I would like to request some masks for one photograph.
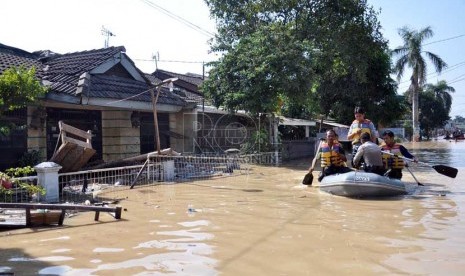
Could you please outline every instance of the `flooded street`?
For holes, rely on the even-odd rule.
[[[461,172],[465,167],[465,142],[438,141],[405,146],[422,161],[432,165],[441,164],[459,168],[458,178],[452,179],[438,173],[429,166],[411,164],[411,171],[424,186],[418,186],[412,176],[405,170],[403,179],[408,185],[409,195],[379,200],[364,200],[333,196],[319,191],[316,179],[312,188],[300,184],[311,160],[297,161],[278,167],[253,167],[248,175],[179,184],[140,187],[126,191],[125,198],[120,203],[125,210],[122,215],[123,220],[117,221],[107,214],[100,214],[100,222],[93,222],[94,213],[85,213],[65,219],[63,227],[36,228],[0,232],[0,272],[13,272],[17,275],[265,275],[447,275],[462,275],[465,270],[465,175]]]

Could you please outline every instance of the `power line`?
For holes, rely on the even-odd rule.
[[[190,61],[172,60],[157,60],[157,62],[175,63],[187,63],[185,64],[192,63],[197,63],[195,64],[203,63],[207,63],[210,61]],[[134,59],[132,60],[138,61],[149,62],[153,62],[153,59]]]
[[[457,69],[460,67],[465,66],[465,61],[461,62],[460,62],[449,67],[445,70],[440,73],[434,72],[430,72],[432,73],[427,74],[427,76],[436,75],[434,76],[439,76],[440,74],[444,74],[456,69]],[[400,84],[399,85],[407,83],[410,83],[410,80],[406,80],[398,83]],[[399,90],[406,89],[407,89],[410,84],[407,86],[399,87]]]
[[[432,44],[446,41],[459,38],[465,36],[465,34],[460,34],[462,35],[459,35],[443,39],[431,42],[424,44],[421,45],[424,46]],[[459,63],[449,67],[448,70],[443,71],[442,73],[445,73],[458,68],[452,68],[454,67],[459,67],[465,65],[465,62],[460,62],[462,63]],[[402,84],[410,82],[410,80],[406,80],[406,81],[399,82],[399,85]],[[439,75],[439,73],[433,72],[428,74],[425,76],[429,76],[433,74]],[[409,87],[405,87],[405,89],[407,88]],[[400,88],[399,88],[400,90],[402,89]]]
[[[446,41],[458,38],[463,37],[465,36],[465,34],[461,34],[463,35],[460,35],[444,39],[431,42],[421,45],[424,46],[432,44]]]
[[[153,8],[178,21],[179,22],[184,24],[190,28],[191,28],[203,34],[204,35],[212,38],[215,37],[215,34],[206,30],[195,24],[179,16],[156,4],[151,1],[147,0],[140,0],[149,6]]]

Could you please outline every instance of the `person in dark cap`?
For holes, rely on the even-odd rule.
[[[394,136],[394,134],[391,130],[387,130],[382,133],[382,137],[384,141],[380,146],[382,152],[382,156],[384,167],[388,172],[388,176],[391,178],[402,179],[402,169],[407,165],[402,157],[405,157],[411,159],[415,162],[418,162],[417,158],[412,155],[403,145],[396,143]]]
[[[386,172],[385,171],[383,164],[382,156],[382,152],[380,147],[374,143],[372,141],[371,135],[368,133],[363,133],[360,138],[362,143],[358,149],[354,157],[353,162],[353,166],[356,168],[360,168],[362,164],[361,160],[363,159],[364,164],[363,165],[363,169],[368,172],[376,173],[382,175]]]

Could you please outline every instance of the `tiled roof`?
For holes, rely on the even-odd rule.
[[[183,74],[176,73],[172,72],[164,71],[165,70],[160,70],[158,71],[162,71],[175,77],[179,78],[179,79],[190,83],[199,86],[203,83],[204,79],[201,75],[191,73]]]
[[[160,83],[163,79],[172,78],[179,78],[174,83],[175,90],[172,92],[178,95],[186,101],[201,104],[205,101],[202,93],[198,89],[204,80],[202,76],[195,74],[181,74],[167,71],[159,69],[157,69],[154,73],[146,77],[153,83]]]
[[[36,75],[39,79],[42,75],[42,69],[43,65],[37,60],[35,55],[20,49],[12,47],[2,44],[0,44],[0,74],[7,69],[15,66],[19,67],[20,66],[24,66],[25,68],[29,68],[33,66],[36,68]]]
[[[119,53],[125,51],[125,47],[119,46],[121,47],[112,47],[101,49],[79,52],[65,54],[52,57],[45,62],[45,69],[44,67],[45,74],[44,78],[52,83],[51,87],[53,91],[74,95],[79,78],[83,73],[88,72],[102,64]]]
[[[58,54],[47,50],[30,53],[20,49],[0,44],[0,73],[7,68],[14,66],[23,65],[27,67],[34,66],[37,68],[37,76],[46,81],[54,95],[65,94],[69,96],[76,97],[79,80],[84,73],[88,73],[99,66],[119,55],[124,55],[125,49],[123,46],[115,47],[63,54]],[[148,83],[121,76],[113,76],[104,73],[102,74],[89,74],[90,86],[86,87],[85,93],[92,97],[115,99],[123,99],[130,98],[130,100],[150,102],[151,100]],[[183,98],[170,92],[164,86],[161,90],[158,101],[159,103],[171,105],[183,106],[187,103]],[[144,75],[135,65],[129,57],[125,56],[142,76]],[[114,67],[118,70],[126,70],[119,64],[120,68]],[[142,93],[140,96],[132,97],[132,96]]]
[[[188,75],[171,72],[159,69],[157,69],[152,75],[159,79],[163,79],[172,78],[174,77],[180,79],[174,84],[181,87],[194,93],[201,94],[201,93],[198,89],[198,87],[202,84],[204,80],[202,76],[194,74],[188,74]]]
[[[150,81],[150,83],[154,84],[154,85],[162,82],[162,80],[151,74],[145,73],[144,72],[144,76]]]
[[[100,75],[93,75],[90,79],[90,89],[89,96],[92,97],[102,98],[123,99],[138,101],[151,102],[151,96],[149,90],[150,87],[146,84],[142,82],[114,76]],[[185,102],[180,97],[169,92],[168,88],[162,87],[158,100],[158,103],[171,105],[184,106]]]

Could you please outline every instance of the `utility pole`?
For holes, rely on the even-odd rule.
[[[117,36],[111,32],[111,31],[107,29],[103,26],[102,25],[101,34],[105,36],[104,48],[108,48],[109,46],[109,37],[112,36]]]

